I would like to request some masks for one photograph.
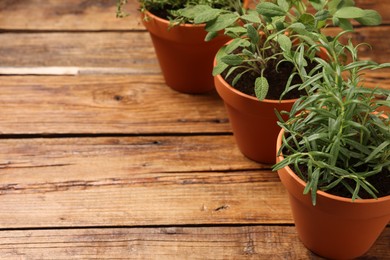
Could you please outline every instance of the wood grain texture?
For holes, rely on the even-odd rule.
[[[127,11],[130,15],[129,17],[122,19],[115,18],[116,9],[114,0],[69,0],[65,1],[57,0],[30,0],[26,1],[18,0],[0,0],[0,30],[71,30],[94,30],[98,31],[107,30],[145,30],[139,18],[138,1],[134,0],[130,0],[127,6]],[[356,5],[366,9],[373,9],[378,11],[382,16],[383,20],[383,24],[390,24],[390,2],[386,0],[356,0]]]
[[[0,255],[8,259],[50,259],[54,256],[58,259],[80,258],[87,259],[142,259],[250,259],[289,260],[303,259],[320,260],[324,259],[307,250],[299,240],[294,226],[237,226],[233,227],[177,227],[143,228],[99,229],[36,230],[26,231],[0,231]],[[389,259],[390,228],[387,228],[367,254],[359,260],[379,259],[384,260]]]
[[[88,74],[157,74],[161,72],[148,32],[111,32],[89,33],[68,33],[0,33],[0,74],[11,74],[8,69],[12,68],[17,71],[17,68],[52,67],[72,67],[79,68],[73,73]],[[366,46],[360,46],[360,58],[365,59],[370,59],[380,63],[389,62],[390,52],[388,45],[390,38],[390,25],[381,27],[359,28],[351,36],[354,43],[367,42],[372,46],[372,50]],[[324,32],[330,35],[335,35],[341,30],[330,28]]]
[[[72,258],[93,259],[184,259],[322,259],[308,251],[299,241],[293,223],[286,192],[275,173],[270,170],[270,165],[262,165],[246,159],[236,146],[222,101],[215,92],[204,95],[186,95],[175,92],[165,85],[150,38],[140,22],[137,0],[129,0],[130,18],[115,19],[115,0],[0,0],[0,259],[68,259]],[[377,0],[356,0],[358,6],[378,10],[384,18],[384,25],[370,28],[358,28],[357,33],[351,36],[354,42],[366,41],[374,47],[373,51],[361,47],[362,58],[386,63],[389,59],[390,2]],[[373,247],[363,259],[389,259],[390,229],[389,225]],[[389,70],[366,73],[368,87],[378,86],[390,89]],[[338,31],[331,27],[327,32],[333,35]]]
[[[5,135],[36,134],[123,134],[200,133],[230,133],[231,129],[227,115],[222,101],[215,92],[203,95],[188,95],[179,93],[170,89],[164,82],[162,76],[158,75],[99,75],[101,76],[88,75],[84,76],[53,76],[49,77],[37,76],[0,76],[0,102],[1,106],[0,117],[0,134]],[[390,89],[390,80],[388,70],[368,72],[365,76],[368,87],[379,87]]]
[[[203,95],[190,95],[182,94],[172,90],[164,84],[163,78],[159,75],[147,75],[111,76],[107,75],[97,76],[54,76],[50,77],[36,76],[6,76],[0,77],[0,134],[90,134],[113,133],[129,134],[154,133],[212,133],[231,132],[223,102],[215,92]]]
[[[291,223],[291,216],[285,191],[275,172],[263,168],[270,167],[247,160],[237,149],[232,136],[186,136],[184,137],[143,137],[16,139],[5,139],[0,144],[0,228],[57,227],[75,226],[168,225],[172,224],[179,225],[257,223]]]
[[[381,63],[389,62],[390,58],[389,41],[390,43],[390,26],[381,26],[377,27],[371,27],[357,28],[354,33],[349,34],[342,38],[344,43],[347,43],[347,39],[351,39],[355,46],[360,43],[368,43],[370,46],[362,45],[358,48],[359,54],[360,59],[371,60],[376,62]],[[324,32],[325,34],[333,36],[337,35],[342,30],[334,28],[327,28]]]
[[[0,0],[0,30],[40,30],[83,31],[88,30],[92,31],[113,30],[144,30],[139,13],[137,0],[130,0],[127,6],[127,11],[131,17],[124,19],[116,19],[116,0],[69,0],[65,1],[57,0]]]
[[[106,32],[102,33],[0,33],[0,74],[1,72],[1,67],[50,67],[57,66],[79,67],[109,69],[115,68],[119,71],[126,68],[129,74],[153,74],[160,73],[160,69],[156,57],[150,38],[149,34],[145,32],[134,32],[130,33],[122,32]]]

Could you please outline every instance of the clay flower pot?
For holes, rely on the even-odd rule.
[[[297,99],[285,100],[273,100],[265,99],[261,102],[256,98],[243,93],[231,86],[223,79],[221,75],[216,75],[214,79],[216,89],[221,98],[223,99],[237,145],[243,154],[250,159],[258,162],[271,164],[275,163],[275,149],[276,141],[280,128],[277,124],[278,119],[275,113],[275,109],[279,111],[289,111],[296,100]]]
[[[332,195],[322,191],[317,191],[317,205],[313,206],[311,200],[311,196],[303,194],[305,183],[292,171],[290,167],[286,167],[278,171],[278,174],[289,195],[290,203],[295,224],[299,237],[305,246],[313,252],[321,256],[332,259],[351,259],[364,255],[375,242],[390,220],[390,195],[376,199],[355,200],[353,203],[351,199]],[[276,149],[279,151],[282,142],[283,130],[281,130],[278,136]],[[277,156],[277,162],[283,161],[283,156]]]
[[[142,17],[143,24],[149,32],[154,46],[155,50],[166,84],[173,89],[180,92],[192,94],[209,92],[214,89],[212,73],[213,59],[220,47],[228,41],[228,37],[221,35],[209,42],[205,42],[205,37],[207,33],[204,25],[182,24],[169,29],[169,21],[158,17],[146,11],[147,21]]]

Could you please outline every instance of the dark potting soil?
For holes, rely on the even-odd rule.
[[[378,190],[378,193],[376,193],[377,198],[378,197],[382,197],[390,195],[390,171],[386,169],[385,169],[380,173],[375,175],[367,178],[366,180]],[[351,198],[351,193],[346,190],[343,186],[339,187],[339,186],[327,191],[327,193],[343,197]],[[362,188],[360,188],[359,196],[363,199],[368,199],[373,198],[371,195]],[[352,186],[350,187],[355,187],[355,183],[352,181],[348,180],[347,182]]]
[[[390,195],[390,172],[388,169],[384,169],[383,171],[375,175],[371,176],[366,179],[371,185],[377,189],[378,193],[374,193],[378,198],[383,197]],[[326,191],[327,193],[338,196],[347,198],[351,198],[352,194],[342,185],[338,185],[338,186]],[[358,196],[362,199],[372,199],[373,197],[366,191],[361,187]],[[307,169],[305,165],[300,165],[299,168],[306,179],[308,175],[307,173]],[[354,189],[356,187],[356,183],[349,179],[344,180]]]
[[[280,63],[277,69],[273,66],[271,66],[264,71],[264,76],[267,80],[269,85],[269,89],[267,94],[266,99],[279,100],[281,95],[285,90],[286,85],[290,76],[293,72],[294,66],[288,62],[284,62]],[[255,96],[254,84],[256,79],[259,75],[254,73],[249,72],[242,75],[240,79],[234,86],[234,88],[246,94],[251,96]],[[293,99],[298,98],[305,93],[294,88],[294,91],[287,92],[283,97],[283,99]],[[244,71],[244,69],[236,69],[227,79],[226,76],[228,69],[220,75],[231,85],[233,80],[235,76]],[[292,85],[298,84],[302,82],[298,76],[295,76],[292,81]]]
[[[170,16],[167,10],[171,9],[170,8],[166,8],[164,9],[150,9],[149,12],[160,18],[168,20]]]

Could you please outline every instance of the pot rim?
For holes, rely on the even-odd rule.
[[[328,199],[339,201],[343,203],[354,204],[365,204],[378,203],[382,203],[386,201],[390,202],[390,195],[389,195],[382,197],[367,199],[357,199],[353,202],[351,198],[347,198],[331,194],[324,191],[318,190],[317,195],[324,197]],[[293,179],[304,189],[305,185],[306,187],[306,182],[300,178],[299,177],[289,166],[284,167],[286,170]],[[282,141],[282,137],[284,134],[284,129],[282,128],[278,135],[277,142],[277,152],[278,152],[281,146]],[[285,159],[282,153],[281,152],[277,157],[277,161]],[[305,196],[309,196],[307,193]]]
[[[166,19],[159,17],[155,15],[148,10],[145,10],[145,14],[142,15],[143,18],[145,15],[148,16],[153,19],[157,20],[158,22],[163,24],[168,27],[170,26],[170,21]],[[177,25],[177,26],[185,28],[186,27],[191,27],[189,28],[197,27],[204,28],[205,26],[205,24],[193,24],[183,23],[185,24],[181,24]],[[148,22],[147,20],[146,22]]]

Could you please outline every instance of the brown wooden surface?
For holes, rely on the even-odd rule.
[[[299,241],[293,223],[285,190],[270,166],[255,163],[245,158],[236,147],[222,101],[215,92],[204,95],[184,95],[171,90],[164,83],[149,36],[140,23],[136,1],[131,0],[128,9],[131,19],[115,19],[115,1],[111,0],[24,0],[0,0],[0,259],[126,259],[130,258],[147,259],[323,259],[309,252]],[[374,47],[372,51],[362,46],[362,57],[380,62],[389,62],[390,1],[359,0],[357,5],[381,11],[385,25],[368,28],[359,28],[352,37],[354,41],[366,41]],[[361,259],[390,259],[390,226],[388,226],[370,251]],[[390,88],[390,71],[367,72],[368,86]],[[336,34],[336,29],[328,29],[330,34]]]

